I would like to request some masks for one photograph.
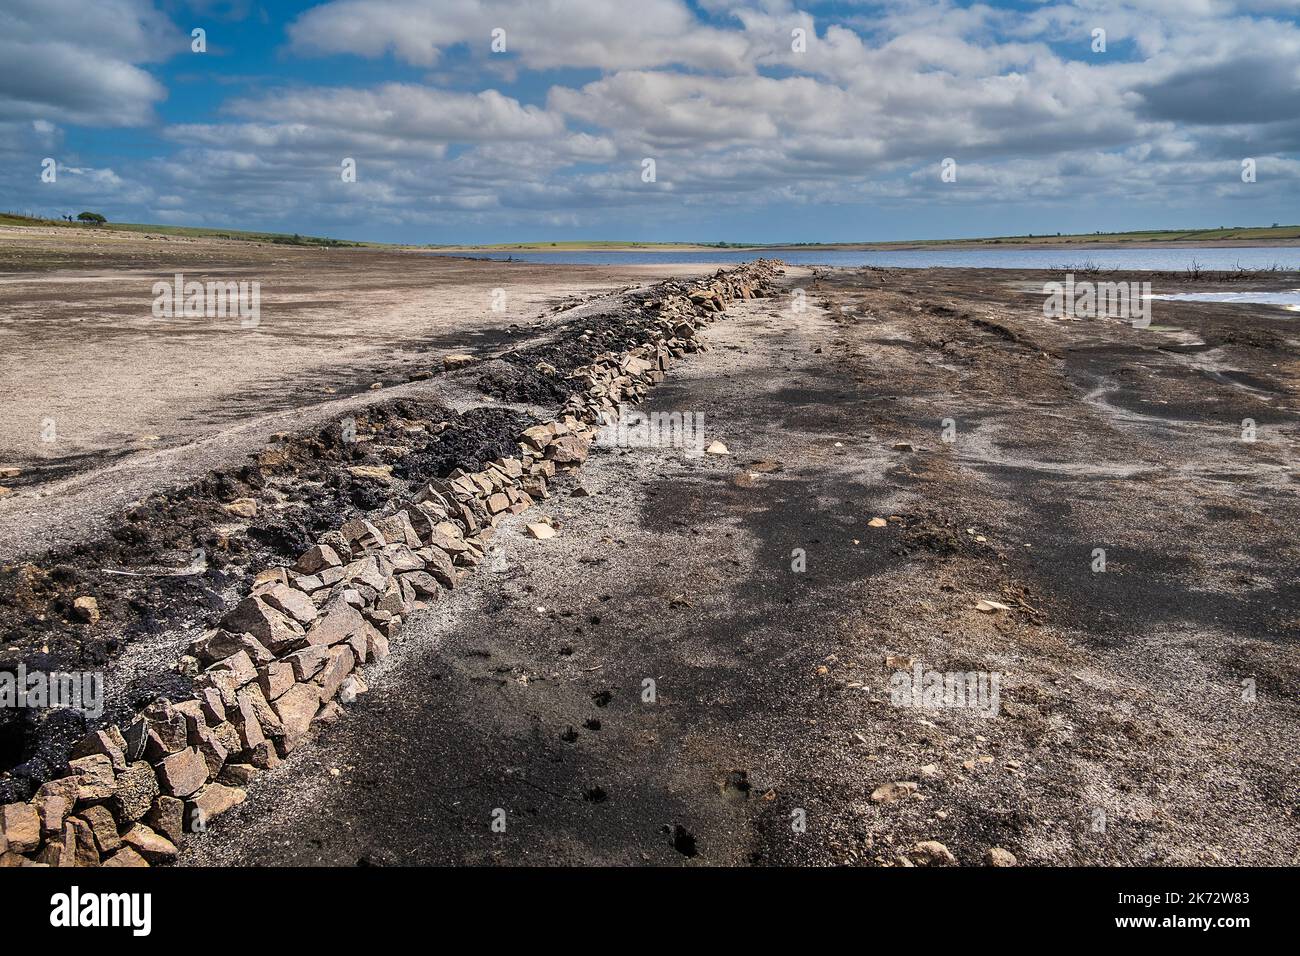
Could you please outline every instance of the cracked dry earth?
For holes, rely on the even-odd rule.
[[[714,350],[676,364],[647,410],[704,412],[706,439],[724,441],[731,455],[691,457],[679,449],[603,447],[539,509],[560,523],[557,538],[538,542],[521,533],[532,512],[499,527],[488,560],[454,596],[412,617],[402,649],[368,674],[371,690],[183,853],[187,864],[907,864],[918,841],[941,841],[962,865],[978,865],[995,846],[1026,864],[1294,864],[1300,835],[1296,562],[1295,401],[1300,344],[1291,317],[1267,308],[1169,304],[1150,328],[1042,319],[1041,273],[846,271],[813,275],[791,268],[789,282],[809,288],[805,313],[778,299],[739,303],[705,333]],[[997,716],[892,703],[890,674],[908,660],[929,670],[997,672],[1001,679]],[[1258,422],[1258,441],[1240,441],[1241,419]],[[1095,548],[1106,550],[1105,571],[1093,571]],[[981,599],[1006,606],[983,614]]]

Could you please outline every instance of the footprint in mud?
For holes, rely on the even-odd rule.
[[[568,743],[574,743],[579,737],[578,732],[571,725],[566,727],[564,731],[561,732],[560,737],[561,740]]]
[[[608,792],[602,787],[598,785],[584,790],[583,796],[584,801],[591,803],[604,803],[608,798]]]
[[[720,792],[727,801],[733,803],[742,803],[748,800],[751,792],[751,785],[747,778],[747,770],[734,770],[727,775],[720,785]]]
[[[698,853],[696,839],[692,833],[679,824],[671,827],[664,825],[663,831],[672,835],[671,844],[675,850],[687,857],[695,857]]]
[[[602,725],[600,720],[593,718],[588,718],[583,725],[586,729],[593,731],[599,731]]]
[[[597,707],[605,707],[612,699],[613,695],[611,691],[607,690],[604,690],[592,695],[592,699]]]

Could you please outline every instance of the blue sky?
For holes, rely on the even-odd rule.
[[[974,3],[943,1],[800,3],[781,0],[456,0],[341,0],[259,3],[254,0],[0,0],[0,208],[55,216],[93,208],[114,220],[267,229],[370,240],[437,243],[580,239],[735,241],[842,241],[1300,222],[1300,0],[1152,0]],[[192,29],[206,30],[206,52],[191,50]],[[56,160],[56,181],[41,181],[45,157]],[[340,176],[345,157],[356,161],[355,183]],[[504,30],[505,51],[492,50],[493,30]],[[955,179],[941,176],[943,160],[955,160]]]

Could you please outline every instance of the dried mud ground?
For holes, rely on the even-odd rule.
[[[453,597],[413,616],[393,657],[367,674],[371,690],[183,852],[185,864],[896,864],[917,841],[940,840],[962,865],[978,865],[993,846],[1012,851],[1022,864],[1295,864],[1300,846],[1300,690],[1296,402],[1300,349],[1295,313],[1263,307],[1157,302],[1151,329],[1106,320],[1063,322],[1042,318],[1042,272],[788,270],[809,295],[805,313],[778,299],[739,304],[705,333],[714,350],[678,363],[650,399],[650,410],[704,412],[707,439],[726,442],[730,456],[689,457],[677,449],[597,447],[583,471],[538,508],[561,522],[556,539],[531,541],[516,518],[499,527],[489,559]],[[920,710],[891,703],[887,657],[910,658],[928,670],[999,672],[1001,704],[995,717],[958,709]],[[891,781],[917,784],[912,796],[876,803],[871,793]],[[980,599],[1009,606],[993,615],[975,610]],[[1195,287],[1166,276],[1157,293]],[[1257,422],[1256,441],[1241,440],[1245,418]]]
[[[440,371],[446,353],[488,356],[533,336],[558,313],[590,299],[670,275],[702,274],[712,268],[677,264],[555,268],[524,263],[461,259],[375,248],[309,248],[242,241],[56,228],[0,227],[0,404],[6,412],[0,435],[0,466],[21,468],[16,478],[0,478],[13,496],[0,499],[0,559],[6,560],[108,531],[110,516],[168,481],[196,477],[262,447],[275,431],[296,429],[386,396],[415,376]],[[188,280],[260,282],[260,320],[255,328],[243,328],[239,319],[158,318],[152,314],[153,283],[171,280],[179,272]]]

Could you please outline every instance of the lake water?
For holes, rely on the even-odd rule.
[[[1239,292],[1162,294],[1150,295],[1151,299],[1174,301],[1190,301],[1267,304],[1278,305],[1293,311],[1300,311],[1300,290],[1292,290],[1277,292]]]
[[[1153,271],[1183,271],[1196,262],[1202,270],[1269,269],[1276,265],[1289,270],[1300,270],[1300,247],[1188,248],[1125,248],[1111,249],[955,249],[872,251],[823,251],[775,250],[768,252],[721,250],[701,252],[605,251],[510,252],[472,253],[473,257],[541,263],[602,265],[676,263],[703,263],[729,265],[767,255],[794,265],[819,265],[845,267],[882,266],[905,268],[948,267],[1027,269],[1077,268],[1087,264],[1106,269]]]

